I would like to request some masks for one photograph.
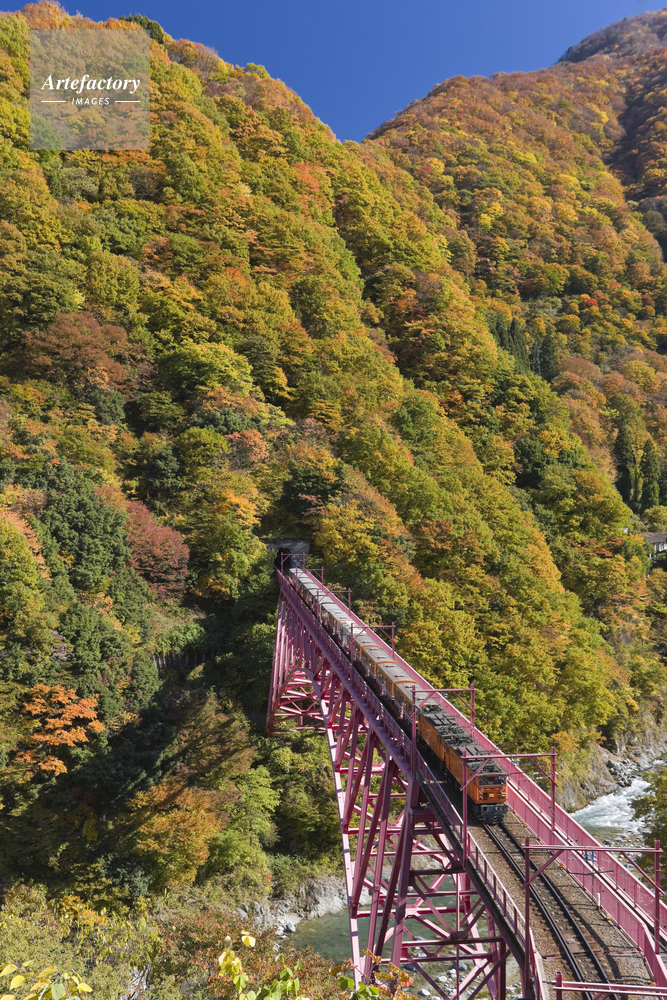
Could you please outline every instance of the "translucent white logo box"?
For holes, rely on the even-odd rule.
[[[150,137],[150,37],[144,30],[75,29],[71,30],[30,30],[30,150],[148,150]]]

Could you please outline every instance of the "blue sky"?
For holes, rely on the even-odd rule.
[[[414,99],[424,96],[435,84],[453,75],[488,75],[496,71],[531,71],[554,63],[569,46],[600,27],[647,9],[646,1],[624,0],[214,0],[133,0],[79,0],[76,4],[63,0],[66,9],[100,20],[137,11],[160,22],[171,36],[188,38],[210,45],[227,61],[238,64],[259,63],[295,90],[340,139],[359,139]]]

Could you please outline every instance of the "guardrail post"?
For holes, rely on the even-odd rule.
[[[551,748],[551,815],[552,819],[551,824],[551,832],[555,837],[556,821],[556,765],[555,748],[553,745]]]
[[[413,780],[416,776],[417,764],[417,730],[416,707],[416,686],[412,685],[412,717],[411,734],[412,738],[411,753],[411,769]]]
[[[527,999],[530,995],[530,852],[529,850],[530,838],[526,836],[525,841],[525,949],[524,972],[524,994]]]
[[[467,767],[466,760],[467,752],[464,746],[462,763],[463,767],[463,772],[461,785],[463,796],[462,810],[463,816],[463,863],[466,864],[467,860],[467,842],[468,838],[467,834],[468,830],[467,811]]]
[[[562,1000],[562,988],[563,976],[561,971],[557,971],[556,975],[555,992],[555,1000]]]
[[[660,956],[660,888],[661,866],[660,862],[661,854],[660,841],[655,839],[654,844],[655,849],[654,860],[655,903],[654,918],[654,939],[656,956]]]

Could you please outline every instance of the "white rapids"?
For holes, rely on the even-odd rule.
[[[614,839],[636,836],[642,833],[643,822],[634,818],[632,802],[644,793],[649,786],[647,781],[637,776],[628,787],[620,788],[614,792],[600,796],[584,807],[571,815],[581,826],[598,839]]]

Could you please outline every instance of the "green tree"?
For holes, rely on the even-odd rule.
[[[626,422],[621,422],[614,445],[613,453],[617,463],[617,469],[616,488],[626,504],[630,505],[632,501],[632,471],[636,465],[636,460],[629,431]]]
[[[652,846],[655,839],[659,839],[661,844],[667,843],[667,769],[657,773],[653,773],[648,776],[649,787],[644,795],[633,801],[633,809],[635,818],[644,821],[644,840],[646,844]],[[663,859],[662,866],[663,875],[667,870],[667,865]]]
[[[530,368],[533,373],[537,375],[542,375],[541,347],[539,338],[536,336],[531,347],[530,356]]]
[[[86,591],[102,590],[112,574],[127,565],[131,552],[127,543],[126,516],[124,512],[106,503],[97,495],[91,477],[80,472],[63,460],[51,473],[46,491],[47,503],[40,522],[57,545],[58,551],[66,565],[70,581],[76,589]]]
[[[39,567],[26,539],[19,529],[4,517],[0,517],[0,648],[2,652],[0,675],[5,679],[37,680],[43,670],[48,670],[46,660],[54,644],[53,630],[57,623],[57,617],[49,611],[44,592],[44,578],[40,576]]]
[[[559,366],[555,338],[550,330],[546,335],[541,345],[540,354],[540,359],[541,375],[547,382],[551,382],[555,378],[559,371]]]
[[[500,347],[505,350],[511,353],[511,344],[507,322],[504,316],[500,314],[496,314],[494,335]]]
[[[658,505],[660,497],[659,479],[660,475],[660,467],[656,450],[653,440],[649,436],[644,447],[640,464],[640,471],[642,482],[641,509],[645,510]]]
[[[520,322],[515,317],[511,322],[508,333],[509,349],[515,359],[517,370],[522,373],[527,373],[530,369],[530,364],[527,346],[525,336]]]

